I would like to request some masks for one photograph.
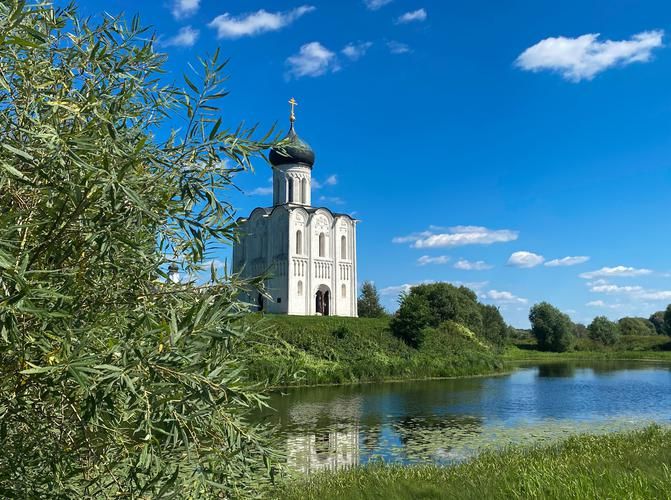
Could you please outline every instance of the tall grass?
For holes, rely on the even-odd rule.
[[[268,379],[276,385],[306,385],[350,383],[400,379],[461,376],[494,372],[502,368],[502,362],[497,354],[476,339],[464,328],[452,335],[443,332],[433,331],[428,334],[422,347],[414,349],[393,335],[389,328],[389,319],[321,317],[266,316],[255,319],[266,326],[266,333],[258,338],[249,366],[252,376],[260,380]]]
[[[456,466],[421,466],[407,467],[376,464],[334,473],[320,473],[306,479],[291,483],[275,493],[275,497],[283,499],[347,499],[352,500],[375,499],[528,499],[566,499],[617,498],[644,499],[669,498],[671,494],[671,430],[654,426],[641,431],[597,436],[583,435],[572,437],[561,443],[546,447],[516,448],[501,452],[488,452],[469,462]]]

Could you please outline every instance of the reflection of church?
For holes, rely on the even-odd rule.
[[[309,434],[290,436],[287,440],[287,466],[292,470],[297,470],[306,473],[322,470],[335,470],[352,467],[359,464],[359,430],[358,425],[353,425],[345,430],[339,431],[324,430]]]
[[[289,132],[286,138],[270,151],[269,159],[273,169],[273,207],[254,209],[249,217],[239,219],[239,241],[235,243],[233,251],[233,270],[245,277],[258,276],[268,272],[267,288],[272,300],[261,297],[248,297],[259,309],[274,313],[298,315],[316,315],[357,316],[356,253],[356,220],[346,214],[333,213],[329,208],[313,207],[311,203],[311,176],[315,155],[310,146],[299,138],[294,129],[295,116],[293,109],[296,103],[293,98]]]

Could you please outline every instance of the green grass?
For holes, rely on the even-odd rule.
[[[556,445],[528,448],[515,448],[500,452],[488,452],[469,462],[456,466],[393,466],[377,464],[333,473],[318,473],[307,479],[296,480],[273,492],[273,498],[286,499],[345,499],[352,500],[375,499],[572,499],[610,498],[647,499],[671,498],[671,430],[654,426],[641,431],[594,436],[590,435],[574,436]]]
[[[500,356],[473,336],[466,328],[458,327],[454,336],[432,331],[420,349],[412,348],[394,336],[389,329],[389,319],[321,317],[277,316],[268,315],[259,320],[269,328],[267,334],[259,338],[251,350],[249,368],[252,377],[261,380],[270,379],[274,385],[306,385],[351,383],[401,379],[466,376],[500,371],[503,367]]]
[[[596,359],[613,360],[638,360],[671,361],[671,340],[667,336],[622,336],[614,346],[606,346],[587,339],[579,339],[576,345],[576,350],[560,353],[539,351],[534,340],[526,340],[516,341],[514,345],[508,346],[503,353],[504,360],[509,361],[564,360]]]

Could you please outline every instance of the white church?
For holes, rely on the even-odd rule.
[[[261,311],[293,315],[327,315],[357,317],[356,220],[346,214],[335,213],[324,207],[314,207],[311,203],[311,175],[316,156],[308,144],[299,138],[294,129],[296,101],[292,98],[289,102],[291,106],[290,127],[287,137],[270,150],[269,157],[273,172],[273,206],[255,208],[248,217],[238,219],[239,237],[233,248],[233,270],[244,277],[259,276],[267,272],[266,288],[271,300],[261,295],[247,298]]]

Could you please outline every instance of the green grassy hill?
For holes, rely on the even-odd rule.
[[[480,341],[465,327],[454,324],[429,332],[422,346],[418,349],[411,348],[393,335],[389,328],[389,319],[282,316],[266,315],[255,319],[265,326],[266,333],[254,339],[255,344],[250,351],[250,370],[252,375],[259,380],[269,379],[274,385],[303,385],[348,383],[395,379],[446,377],[489,373],[502,369],[502,363],[496,353],[488,346]]]

